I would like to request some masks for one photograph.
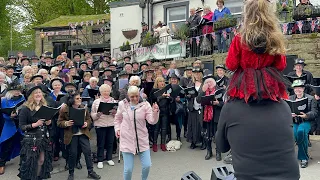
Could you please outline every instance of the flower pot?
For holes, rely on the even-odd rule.
[[[138,30],[134,29],[130,29],[132,30],[122,30],[122,33],[126,38],[131,40],[132,39],[136,37]]]

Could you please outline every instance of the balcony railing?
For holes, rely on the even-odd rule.
[[[166,36],[158,38],[154,41],[154,44],[159,45],[167,45],[174,41],[181,41],[180,45],[181,49],[185,49],[185,53],[181,53],[177,59],[192,57],[197,57],[211,55],[217,53],[227,53],[231,42],[237,31],[236,27],[233,27],[218,31],[212,33],[212,22],[211,25],[205,25],[200,28],[190,29],[190,36],[185,40],[180,40],[173,36]],[[320,18],[308,18],[307,20],[303,20],[295,21],[291,20],[288,22],[287,20],[291,19],[291,13],[287,12],[281,12],[279,14],[281,21],[280,26],[284,35],[316,33],[320,32]],[[131,56],[134,58],[142,51],[148,51],[145,49],[149,49],[149,51],[154,51],[154,45],[147,47],[142,47],[142,43],[134,43],[136,44],[131,44],[127,51],[121,51],[120,48],[121,47],[113,49],[113,56],[119,59],[123,58],[125,56]],[[171,59],[168,54],[165,59]],[[238,18],[238,24],[240,24],[240,18]],[[169,53],[169,51],[165,53]]]

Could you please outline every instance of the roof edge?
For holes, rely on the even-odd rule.
[[[141,3],[139,1],[135,2],[128,2],[118,1],[116,2],[112,2],[109,4],[110,8],[124,7],[129,6],[138,5]]]

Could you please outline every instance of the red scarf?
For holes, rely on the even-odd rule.
[[[204,112],[203,121],[208,122],[212,121],[213,119],[214,112],[213,111],[213,106],[211,105],[205,105],[204,110]],[[205,93],[206,97],[208,95],[214,94],[215,90],[216,89],[210,89],[208,88]]]

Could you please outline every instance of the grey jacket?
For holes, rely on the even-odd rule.
[[[317,102],[314,98],[314,97],[308,94],[304,94],[303,98],[304,97],[307,97],[308,99],[308,113],[306,113],[308,117],[308,118],[304,120],[306,120],[310,121],[315,120],[315,117],[316,119],[318,113],[317,106]],[[293,95],[289,97],[289,100],[294,100],[292,101],[296,100],[297,95]]]

